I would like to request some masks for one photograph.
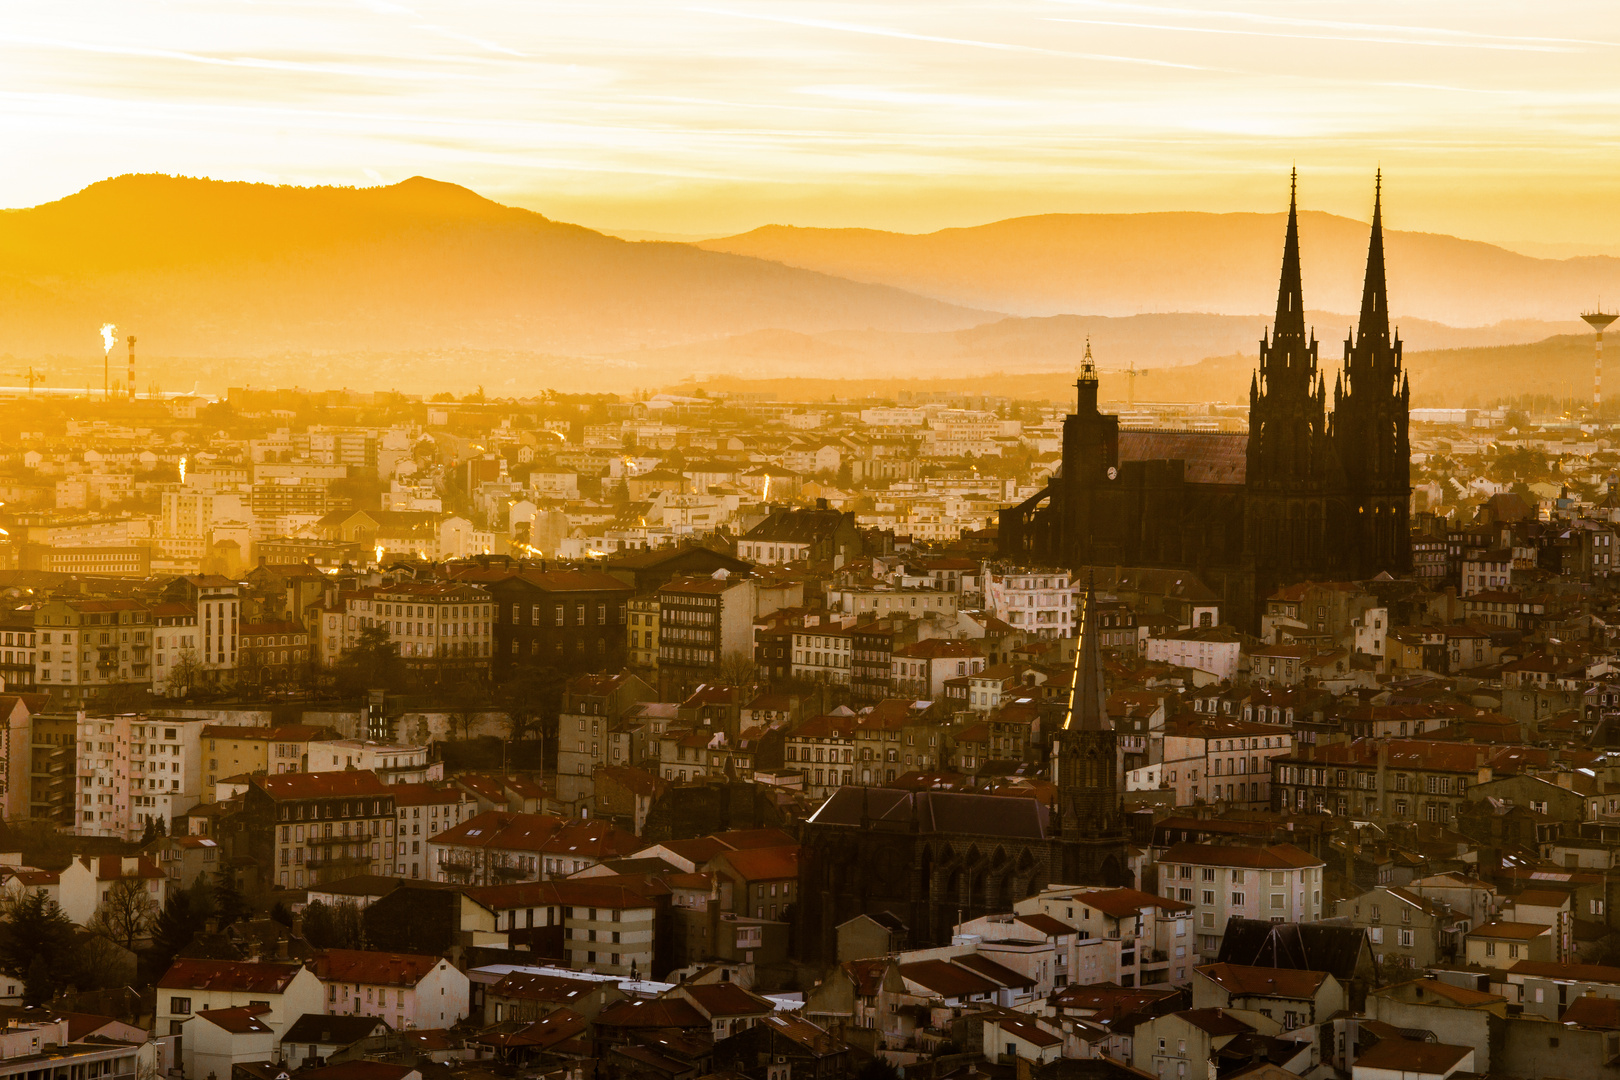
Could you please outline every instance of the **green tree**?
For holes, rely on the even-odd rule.
[[[361,912],[351,900],[332,905],[317,901],[307,905],[304,912],[304,937],[315,948],[359,949],[363,947],[364,937]]]
[[[227,869],[216,873],[213,885],[213,899],[218,915],[221,928],[228,926],[248,918],[253,912],[252,906],[237,885],[233,875]]]
[[[168,968],[178,954],[195,940],[196,936],[206,928],[207,921],[217,913],[213,885],[204,874],[200,874],[188,889],[172,891],[153,924],[150,957],[159,976]]]
[[[361,629],[354,646],[344,651],[337,665],[337,682],[341,689],[352,694],[379,688],[395,689],[403,685],[406,678],[406,667],[400,656],[397,644],[390,640],[388,632],[380,626],[371,626]]]
[[[47,1005],[65,985],[70,971],[76,929],[57,903],[40,889],[19,897],[10,905],[9,918],[0,928],[0,971],[23,982],[25,1006]]]

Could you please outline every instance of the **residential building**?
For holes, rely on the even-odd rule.
[[[636,588],[611,575],[593,570],[529,570],[492,583],[487,588],[494,601],[492,675],[498,680],[509,679],[514,671],[527,667],[551,667],[570,673],[616,672],[626,664],[628,604]]]
[[[470,987],[468,976],[441,957],[388,952],[329,949],[316,956],[312,968],[325,989],[326,1011],[334,1015],[376,1017],[389,1023],[395,1031],[450,1028],[469,1015]]]
[[[383,846],[395,840],[394,792],[369,770],[253,776],[244,794],[242,814],[245,827],[247,853],[257,861],[266,884],[284,888],[298,888],[360,874],[376,873],[390,863]]]
[[[1196,953],[1207,962],[1217,959],[1228,920],[1235,917],[1306,923],[1321,918],[1324,862],[1289,844],[1247,847],[1182,842],[1164,851],[1158,859],[1159,895],[1191,905],[1195,921]]]

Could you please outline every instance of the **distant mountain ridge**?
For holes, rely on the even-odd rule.
[[[777,263],[671,243],[632,243],[488,200],[464,188],[419,177],[380,188],[305,188],[132,174],[104,181],[56,202],[0,215],[0,351],[15,355],[94,354],[97,326],[111,321],[162,354],[229,356],[292,350],[317,352],[449,348],[598,353],[700,340],[776,327],[808,333],[850,328],[926,331],[966,328],[999,317],[878,285],[855,283]]]
[[[1071,313],[1120,316],[1149,312],[1205,312],[1236,316],[1269,311],[1275,300],[1286,214],[1168,212],[1135,214],[1050,214],[915,235],[871,230],[770,226],[694,246],[770,259],[859,281],[885,284],[950,302],[1031,316]],[[1603,297],[1620,297],[1620,259],[1597,255],[1563,260],[1538,259],[1489,244],[1440,234],[1394,231],[1386,224],[1399,212],[1386,190],[1385,211],[1389,293],[1392,313],[1458,326],[1486,326],[1513,319],[1568,320]],[[1300,227],[1305,299],[1312,308],[1357,312],[1367,253],[1369,224],[1320,212],[1301,212]]]

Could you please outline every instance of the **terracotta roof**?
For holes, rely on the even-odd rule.
[[[1104,890],[1090,890],[1075,894],[1073,898],[1077,903],[1096,908],[1105,914],[1116,917],[1127,917],[1136,915],[1144,907],[1156,907],[1165,911],[1191,910],[1191,905],[1171,898],[1157,896],[1134,889],[1124,887]]]
[[[310,1043],[324,1045],[348,1045],[370,1036],[380,1028],[387,1031],[392,1029],[381,1017],[332,1015],[321,1013],[306,1013],[299,1017],[283,1034],[282,1041],[286,1043]]]
[[[1076,933],[1076,928],[1044,913],[1036,912],[1030,914],[1017,916],[1015,921],[1025,924],[1043,935],[1052,936],[1071,934]]]
[[[1033,1045],[1042,1048],[1059,1044],[1063,1041],[1061,1037],[1053,1034],[1030,1018],[1001,1016],[985,1022],[995,1023],[1002,1031]]]
[[[684,986],[682,990],[699,1008],[711,1018],[718,1016],[757,1016],[769,1014],[775,1010],[774,1002],[750,992],[735,983],[723,982]]]
[[[602,986],[599,982],[529,972],[513,971],[504,976],[501,980],[486,991],[490,995],[571,1005],[580,998],[589,994]]]
[[[623,1028],[696,1028],[708,1030],[709,1022],[692,1004],[682,998],[628,999],[610,1003],[595,1019],[599,1026]]]
[[[1562,1023],[1595,1030],[1620,1030],[1620,999],[1604,997],[1593,994],[1588,994],[1577,998],[1567,1006],[1561,1019]]]
[[[1474,1050],[1470,1047],[1399,1039],[1385,1039],[1359,1054],[1356,1060],[1356,1067],[1392,1071],[1402,1075],[1417,1074],[1445,1075]]]
[[[195,1014],[195,1018],[203,1019],[233,1034],[260,1033],[270,1033],[274,1030],[258,1018],[258,1014],[269,1011],[265,1006],[240,1006],[231,1008],[210,1010],[200,1010]]]
[[[395,808],[435,804],[439,805],[464,803],[471,801],[467,793],[453,786],[440,786],[433,783],[424,782],[391,785],[390,790],[395,796]]]
[[[389,794],[391,790],[370,770],[345,770],[328,772],[279,774],[253,777],[252,783],[274,799],[300,799],[326,797],[380,796]]]
[[[1552,930],[1548,925],[1497,921],[1492,921],[1474,929],[1469,935],[1485,938],[1520,940],[1529,940],[1549,934]]]
[[[944,960],[933,959],[900,965],[899,971],[903,977],[944,998],[954,998],[990,994],[999,989],[998,984],[976,972]]]
[[[1249,847],[1181,842],[1164,852],[1158,860],[1160,864],[1183,863],[1195,865],[1260,869],[1295,869],[1325,866],[1324,862],[1291,844],[1281,844],[1264,847]]]
[[[723,852],[714,859],[729,865],[738,877],[748,882],[796,879],[799,871],[799,845],[792,845]]]
[[[329,949],[317,956],[314,962],[315,974],[324,981],[407,987],[414,987],[443,961],[438,957],[426,955],[338,949]]]
[[[1254,1030],[1250,1025],[1220,1008],[1203,1008],[1182,1011],[1175,1015],[1191,1025],[1197,1027],[1211,1035],[1235,1035]]]
[[[1215,963],[1196,968],[1197,972],[1235,996],[1269,996],[1294,999],[1313,999],[1329,974],[1324,972],[1265,967],[1255,967],[1226,963]]]
[[[157,984],[161,989],[191,989],[233,992],[281,993],[303,968],[297,963],[278,963],[177,959]]]

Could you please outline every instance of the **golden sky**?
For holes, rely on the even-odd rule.
[[[772,222],[924,230],[1047,211],[1278,210],[1289,165],[1299,164],[1304,205],[1366,218],[1372,170],[1382,164],[1392,196],[1391,224],[1486,239],[1620,251],[1616,139],[1620,102],[1620,3],[1340,0],[903,2],[899,0],[651,0],[644,2],[305,0],[8,0],[0,27],[0,206],[50,201],[109,174],[152,171],[293,183],[375,184],[422,174],[467,185],[491,197],[599,228],[718,235]]]

